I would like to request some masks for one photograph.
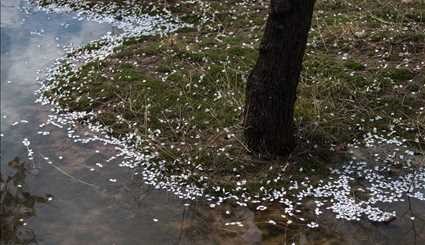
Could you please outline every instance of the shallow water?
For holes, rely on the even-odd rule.
[[[37,70],[45,68],[64,53],[63,46],[72,44],[77,47],[84,43],[97,38],[112,30],[112,26],[79,20],[68,14],[49,14],[32,10],[27,14],[25,10],[26,4],[22,1],[8,0],[1,2],[1,114],[1,131],[4,135],[1,139],[1,158],[2,174],[12,171],[7,168],[7,162],[17,156],[26,161],[33,170],[27,180],[29,191],[41,195],[47,193],[53,196],[53,200],[47,204],[37,204],[37,215],[26,221],[36,235],[39,244],[136,244],[143,241],[155,244],[166,244],[177,239],[178,234],[171,224],[180,220],[184,206],[168,194],[134,186],[131,176],[127,169],[119,168],[116,162],[104,163],[108,153],[114,150],[107,147],[93,144],[83,145],[76,144],[66,136],[66,130],[56,128],[40,129],[39,125],[47,119],[49,108],[34,104],[35,97],[34,92],[39,86],[36,80]],[[26,159],[27,151],[22,142],[24,138],[28,138],[34,151],[34,162]],[[45,136],[36,134],[40,130],[49,131],[51,135]],[[98,162],[105,166],[101,169],[94,164]],[[15,121],[29,121],[12,126]],[[117,179],[116,183],[109,182],[110,178]],[[53,164],[49,164],[44,158],[49,158]],[[153,222],[153,218],[159,219],[158,224]]]
[[[76,47],[100,37],[109,31],[114,31],[112,26],[78,19],[73,15],[40,12],[30,8],[24,1],[7,0],[1,2],[1,131],[1,157],[2,175],[9,175],[14,171],[7,167],[7,163],[17,156],[26,161],[30,172],[26,179],[28,192],[41,196],[48,194],[53,196],[53,200],[47,203],[35,203],[35,215],[25,220],[28,228],[32,230],[39,244],[257,244],[262,243],[279,244],[291,234],[291,240],[301,244],[325,244],[330,242],[353,244],[425,244],[425,204],[419,201],[405,202],[397,208],[400,217],[388,225],[365,222],[355,223],[336,221],[332,214],[324,214],[319,222],[323,226],[317,231],[309,232],[302,226],[287,230],[282,228],[278,229],[264,223],[275,210],[269,210],[255,217],[253,212],[246,209],[225,207],[210,209],[199,203],[190,203],[190,206],[184,206],[187,202],[177,199],[171,194],[156,190],[145,185],[127,169],[118,167],[119,160],[108,162],[104,161],[115,154],[113,147],[93,143],[81,145],[68,138],[66,130],[50,126],[40,130],[39,125],[46,121],[50,109],[34,103],[35,98],[34,91],[39,88],[37,70],[45,68],[64,53],[63,46],[72,44]],[[26,137],[31,142],[30,146],[35,152],[33,161],[27,159],[27,148],[21,143]],[[225,222],[241,221],[245,227],[224,226]],[[51,132],[46,136],[38,134],[39,130]],[[226,215],[225,210],[231,210],[232,214]],[[410,216],[415,216],[416,220],[411,220]],[[262,237],[261,232],[268,234]]]

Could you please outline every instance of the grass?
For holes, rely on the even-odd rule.
[[[164,37],[144,37],[128,40],[107,59],[86,64],[77,75],[72,73],[70,83],[64,83],[48,92],[49,97],[71,111],[94,111],[98,113],[97,121],[110,127],[112,135],[120,137],[132,132],[141,138],[136,143],[141,151],[158,153],[157,161],[166,161],[167,167],[161,170],[167,175],[191,174],[187,182],[211,186],[222,186],[227,189],[237,188],[236,183],[244,179],[248,183],[240,191],[257,192],[262,185],[278,186],[288,180],[281,180],[270,183],[287,162],[291,163],[285,170],[292,176],[304,177],[314,175],[318,178],[328,173],[327,167],[341,162],[345,154],[345,146],[371,133],[404,138],[410,145],[420,148],[424,146],[425,116],[425,79],[423,58],[425,54],[425,26],[424,1],[415,1],[406,5],[397,0],[384,1],[354,0],[343,1],[331,0],[321,1],[317,4],[296,105],[296,121],[298,128],[298,147],[289,158],[267,161],[252,158],[243,142],[241,120],[244,102],[245,79],[256,60],[258,46],[267,14],[267,1],[203,1],[197,4],[183,1],[168,5],[172,12],[199,27],[185,29]],[[103,1],[86,1],[88,5],[96,3],[102,5]],[[298,171],[301,165],[305,171]]]

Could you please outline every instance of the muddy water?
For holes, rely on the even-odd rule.
[[[379,224],[339,222],[331,215],[323,215],[320,220],[321,228],[315,231],[306,230],[301,224],[289,229],[265,224],[269,218],[277,220],[280,215],[277,208],[257,215],[246,209],[226,207],[210,209],[204,205],[177,200],[173,195],[142,185],[130,170],[118,167],[119,161],[105,162],[115,152],[111,147],[95,144],[79,145],[68,137],[65,129],[50,127],[40,129],[39,125],[47,120],[49,108],[32,103],[35,99],[34,91],[38,88],[37,71],[46,67],[63,54],[63,45],[77,47],[114,29],[110,26],[78,19],[70,14],[49,14],[31,9],[25,2],[16,0],[2,0],[1,7],[1,171],[3,176],[14,174],[6,164],[15,157],[25,160],[29,171],[26,180],[26,190],[36,196],[50,195],[54,198],[46,203],[35,203],[35,212],[19,224],[30,230],[39,244],[227,244],[285,244],[284,240],[293,241],[299,244],[425,244],[425,204],[418,201],[402,203],[397,209],[400,217],[388,225]],[[27,159],[27,149],[21,142],[26,138],[31,142],[30,146],[34,152],[34,160]],[[244,226],[224,226],[226,222],[241,221]],[[48,131],[50,135],[39,135],[38,131]],[[226,214],[226,210],[230,210],[232,214]]]

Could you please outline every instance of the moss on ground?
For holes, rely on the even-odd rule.
[[[161,160],[165,160],[171,165],[162,171],[169,174],[177,174],[190,168],[194,176],[202,176],[203,181],[193,180],[200,183],[207,181],[210,186],[219,185],[234,189],[237,181],[242,179],[249,180],[245,188],[255,191],[273,178],[271,169],[281,169],[283,162],[296,162],[301,164],[291,164],[284,171],[301,178],[313,175],[320,176],[327,173],[327,166],[344,156],[344,146],[370,132],[382,132],[403,137],[416,146],[423,146],[425,126],[425,84],[424,77],[425,27],[424,2],[419,0],[406,5],[397,0],[391,0],[383,2],[354,0],[344,1],[330,0],[318,2],[305,60],[305,67],[299,87],[296,109],[296,121],[299,131],[299,146],[289,158],[267,161],[255,159],[249,154],[243,142],[241,122],[244,102],[245,79],[255,63],[258,46],[267,14],[267,1],[205,1],[191,9],[186,1],[171,4],[170,9],[187,21],[197,24],[200,28],[188,28],[164,37],[146,37],[128,40],[105,60],[86,64],[78,74],[73,74],[70,82],[48,91],[48,95],[63,107],[75,111],[98,111],[97,120],[111,128],[114,135],[119,137],[134,132],[143,139],[142,151],[157,151]],[[157,137],[149,137],[156,131]]]

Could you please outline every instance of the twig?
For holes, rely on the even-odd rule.
[[[57,166],[56,166],[52,163],[50,164],[48,165],[50,165],[56,169],[57,170],[64,175],[69,177],[75,181],[79,182],[79,183],[87,185],[92,187],[96,189],[100,188],[99,187],[93,184],[91,184],[82,180],[71,175],[64,170]],[[39,153],[43,158],[46,158],[43,154]]]

